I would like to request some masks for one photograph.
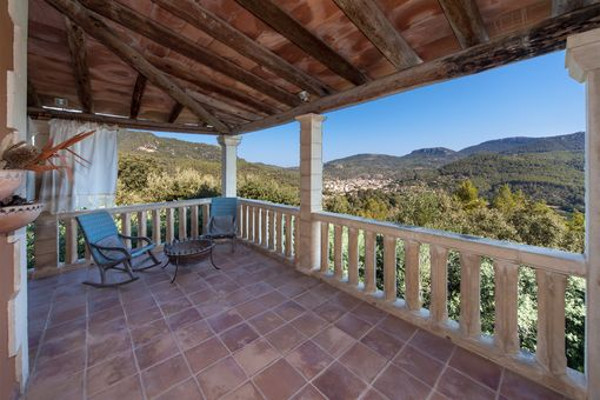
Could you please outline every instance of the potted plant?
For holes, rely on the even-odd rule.
[[[41,203],[30,202],[14,194],[24,181],[27,171],[32,171],[39,173],[55,170],[63,170],[71,175],[71,166],[66,163],[65,156],[60,153],[64,151],[71,153],[74,157],[76,162],[87,163],[87,161],[71,150],[71,146],[95,133],[95,131],[88,131],[76,135],[56,145],[49,141],[41,150],[23,141],[9,146],[3,151],[0,161],[0,234],[4,234],[20,228],[28,224],[37,218],[45,206]]]

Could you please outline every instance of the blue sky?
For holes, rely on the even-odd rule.
[[[575,132],[585,129],[585,88],[570,78],[564,67],[564,51],[553,54],[514,64],[475,75],[425,87],[326,114],[327,118],[324,124],[324,157],[326,161],[360,153],[376,153],[403,155],[420,148],[441,146],[456,150],[488,140],[514,136],[548,136]],[[297,166],[299,157],[299,127],[297,121],[285,125],[244,135],[239,150],[239,156],[250,161],[286,166]],[[159,135],[200,142],[216,144],[216,137],[168,133],[159,133]]]

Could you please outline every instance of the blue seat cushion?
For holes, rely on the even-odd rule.
[[[133,259],[134,258],[140,256],[149,251],[154,249],[157,246],[153,243],[150,244],[139,248],[132,249],[131,248],[130,253]]]

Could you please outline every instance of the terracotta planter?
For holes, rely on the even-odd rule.
[[[43,210],[44,206],[42,203],[36,203],[28,205],[12,206],[4,207],[0,208],[0,234],[4,234],[11,232],[24,226],[35,220]]]
[[[26,175],[26,170],[6,170],[0,169],[0,200],[4,199],[14,194],[16,190],[20,187],[24,180]]]

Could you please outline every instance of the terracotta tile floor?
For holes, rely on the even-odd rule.
[[[291,268],[240,245],[234,255],[222,248],[214,258],[223,270],[215,271],[206,263],[181,271],[176,284],[169,283],[171,270],[154,269],[140,274],[140,280],[119,289],[96,289],[79,284],[89,275],[95,279],[98,271],[85,269],[30,283],[29,339],[32,375],[26,399],[30,400],[45,399],[112,399],[125,400],[148,399],[341,399],[540,399],[549,400],[561,397],[471,353],[458,348],[448,341],[418,329],[315,279],[304,276]]]

